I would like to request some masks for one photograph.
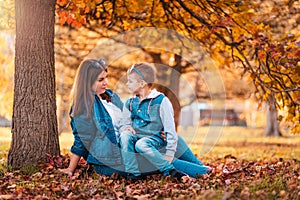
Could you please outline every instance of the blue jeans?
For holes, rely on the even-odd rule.
[[[196,178],[198,174],[199,175],[202,175],[207,173],[207,166],[203,165],[200,165],[196,164],[186,161],[175,158],[174,159],[172,162],[173,165],[177,170],[182,172],[190,176],[191,177]]]
[[[124,168],[124,165],[121,165],[113,167],[114,168],[104,165],[93,165],[93,167],[96,172],[96,173],[104,175],[109,176],[113,175],[113,173],[117,173],[124,177],[126,177],[127,173],[126,175]]]
[[[136,134],[127,131],[120,134],[120,142],[122,153],[124,163],[126,172],[136,175],[139,175],[139,173],[147,173],[146,169],[142,166],[139,167],[135,151],[142,156],[148,160],[154,167],[156,169],[163,173],[164,175],[168,175],[168,172],[175,167],[167,161],[159,150],[166,146],[166,141],[164,141],[162,137],[154,135],[152,136],[147,136]]]
[[[111,167],[104,165],[93,165],[94,170],[99,174],[110,176],[114,173],[117,173],[124,177],[125,177],[129,174],[125,171],[125,167],[122,163],[122,165]],[[161,172],[158,170],[142,156],[141,155],[137,155],[137,160],[139,164],[139,167],[143,173],[140,174],[145,176],[155,174],[157,174]]]
[[[165,141],[161,140],[159,136],[151,136],[152,140],[146,141],[149,139],[138,139],[138,136],[129,132],[125,132],[121,134],[120,142],[122,150],[122,154],[124,162],[125,167],[124,168],[126,172],[131,173],[135,175],[156,173],[158,170],[162,172],[165,170],[169,170],[174,168],[190,176],[195,178],[199,175],[206,174],[207,172],[207,168],[195,155],[190,149],[186,143],[181,136],[178,136],[178,142],[174,160],[173,159],[172,165],[162,157],[165,151],[164,147],[166,145]],[[148,154],[143,153],[147,149],[149,150]],[[142,154],[142,155],[136,153],[135,149]],[[157,162],[163,162],[163,164],[155,163]],[[137,149],[136,143],[140,146]],[[154,148],[154,152],[152,152],[152,148]],[[146,138],[150,138],[147,135]]]
[[[207,166],[203,165],[196,164],[188,161],[183,160],[176,158],[173,159],[172,164],[176,170],[180,171],[190,176],[190,177],[197,178],[197,175],[202,175],[207,173]],[[142,156],[141,155],[137,155],[137,159],[140,171],[142,172],[142,175],[150,175],[155,173],[159,173],[160,171],[157,169],[147,160]]]
[[[177,147],[175,155],[175,157],[172,163],[176,169],[190,176],[191,177],[196,178],[198,174],[199,175],[202,175],[207,173],[207,166],[204,165],[195,155],[190,149],[186,143],[181,136],[178,135],[178,140]]]
[[[175,155],[176,158],[199,165],[204,165],[195,155],[190,149],[186,143],[181,136],[178,135],[178,140],[177,147]]]
[[[132,132],[128,131],[124,131],[120,136],[120,144],[122,155],[123,161],[125,166],[125,170],[128,174],[132,174],[136,176],[140,175],[141,173],[139,168],[138,165],[135,149],[135,143],[136,143],[138,139]]]
[[[207,167],[203,165],[202,166],[189,162],[175,158],[174,159],[172,163],[176,169],[190,176],[191,177],[195,178],[198,176],[196,175],[201,175],[207,173],[206,169]],[[125,171],[124,165],[118,166],[114,168],[103,165],[94,165],[94,168],[97,173],[103,175],[110,176],[114,173],[117,173],[124,177],[126,177],[127,173]],[[144,158],[138,154],[137,158],[141,171],[143,172],[142,175],[150,175],[155,173],[159,173],[159,170],[156,170],[155,167]]]

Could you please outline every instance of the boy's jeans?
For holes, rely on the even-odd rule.
[[[159,136],[153,135],[155,136],[143,136],[126,131],[121,133],[120,137],[120,141],[125,168],[126,172],[136,175],[138,175],[141,173],[147,173],[147,171],[144,171],[142,166],[140,172],[137,161],[135,151],[140,154],[148,160],[154,167],[154,168],[167,175],[170,170],[175,167],[167,161],[159,150],[166,146],[166,142]]]
[[[149,161],[148,157],[144,158],[139,153],[135,153],[135,149],[134,146],[138,139],[137,135],[136,135],[129,132],[125,134],[121,134],[123,138],[120,139],[122,150],[122,154],[124,162],[126,172],[131,173],[135,175],[139,175],[140,173],[145,174],[150,174],[160,169],[158,164],[153,162],[160,162],[155,159]],[[178,170],[189,175],[190,176],[195,178],[199,175],[206,174],[207,172],[207,167],[200,161],[197,158],[188,146],[181,136],[178,136],[178,143],[177,148],[174,159],[171,166],[169,162],[164,162],[165,166],[169,166],[165,169],[169,170],[173,168],[173,166]],[[160,152],[156,150],[152,156],[155,156],[155,154],[159,154],[162,158],[165,150],[162,148]],[[163,140],[157,140],[162,143],[162,147],[166,145],[165,142],[161,142]],[[128,143],[124,144],[125,140]],[[123,139],[123,145],[121,144]],[[157,137],[154,138],[158,139]]]

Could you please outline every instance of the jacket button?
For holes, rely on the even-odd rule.
[[[144,122],[144,120],[141,120],[141,122]]]
[[[138,111],[139,112],[141,112],[140,108]]]

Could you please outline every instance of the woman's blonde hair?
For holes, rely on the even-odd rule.
[[[105,63],[103,59],[98,60],[92,59],[88,59],[83,61],[82,61],[76,73],[76,75],[71,94],[73,102],[71,116],[78,116],[85,112],[86,110],[86,118],[90,118],[94,102],[94,92],[96,91],[92,91],[92,87],[95,82],[100,74],[104,71],[107,71]]]

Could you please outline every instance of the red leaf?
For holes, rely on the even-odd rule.
[[[264,58],[266,54],[265,52],[260,52],[258,55],[258,59]]]

